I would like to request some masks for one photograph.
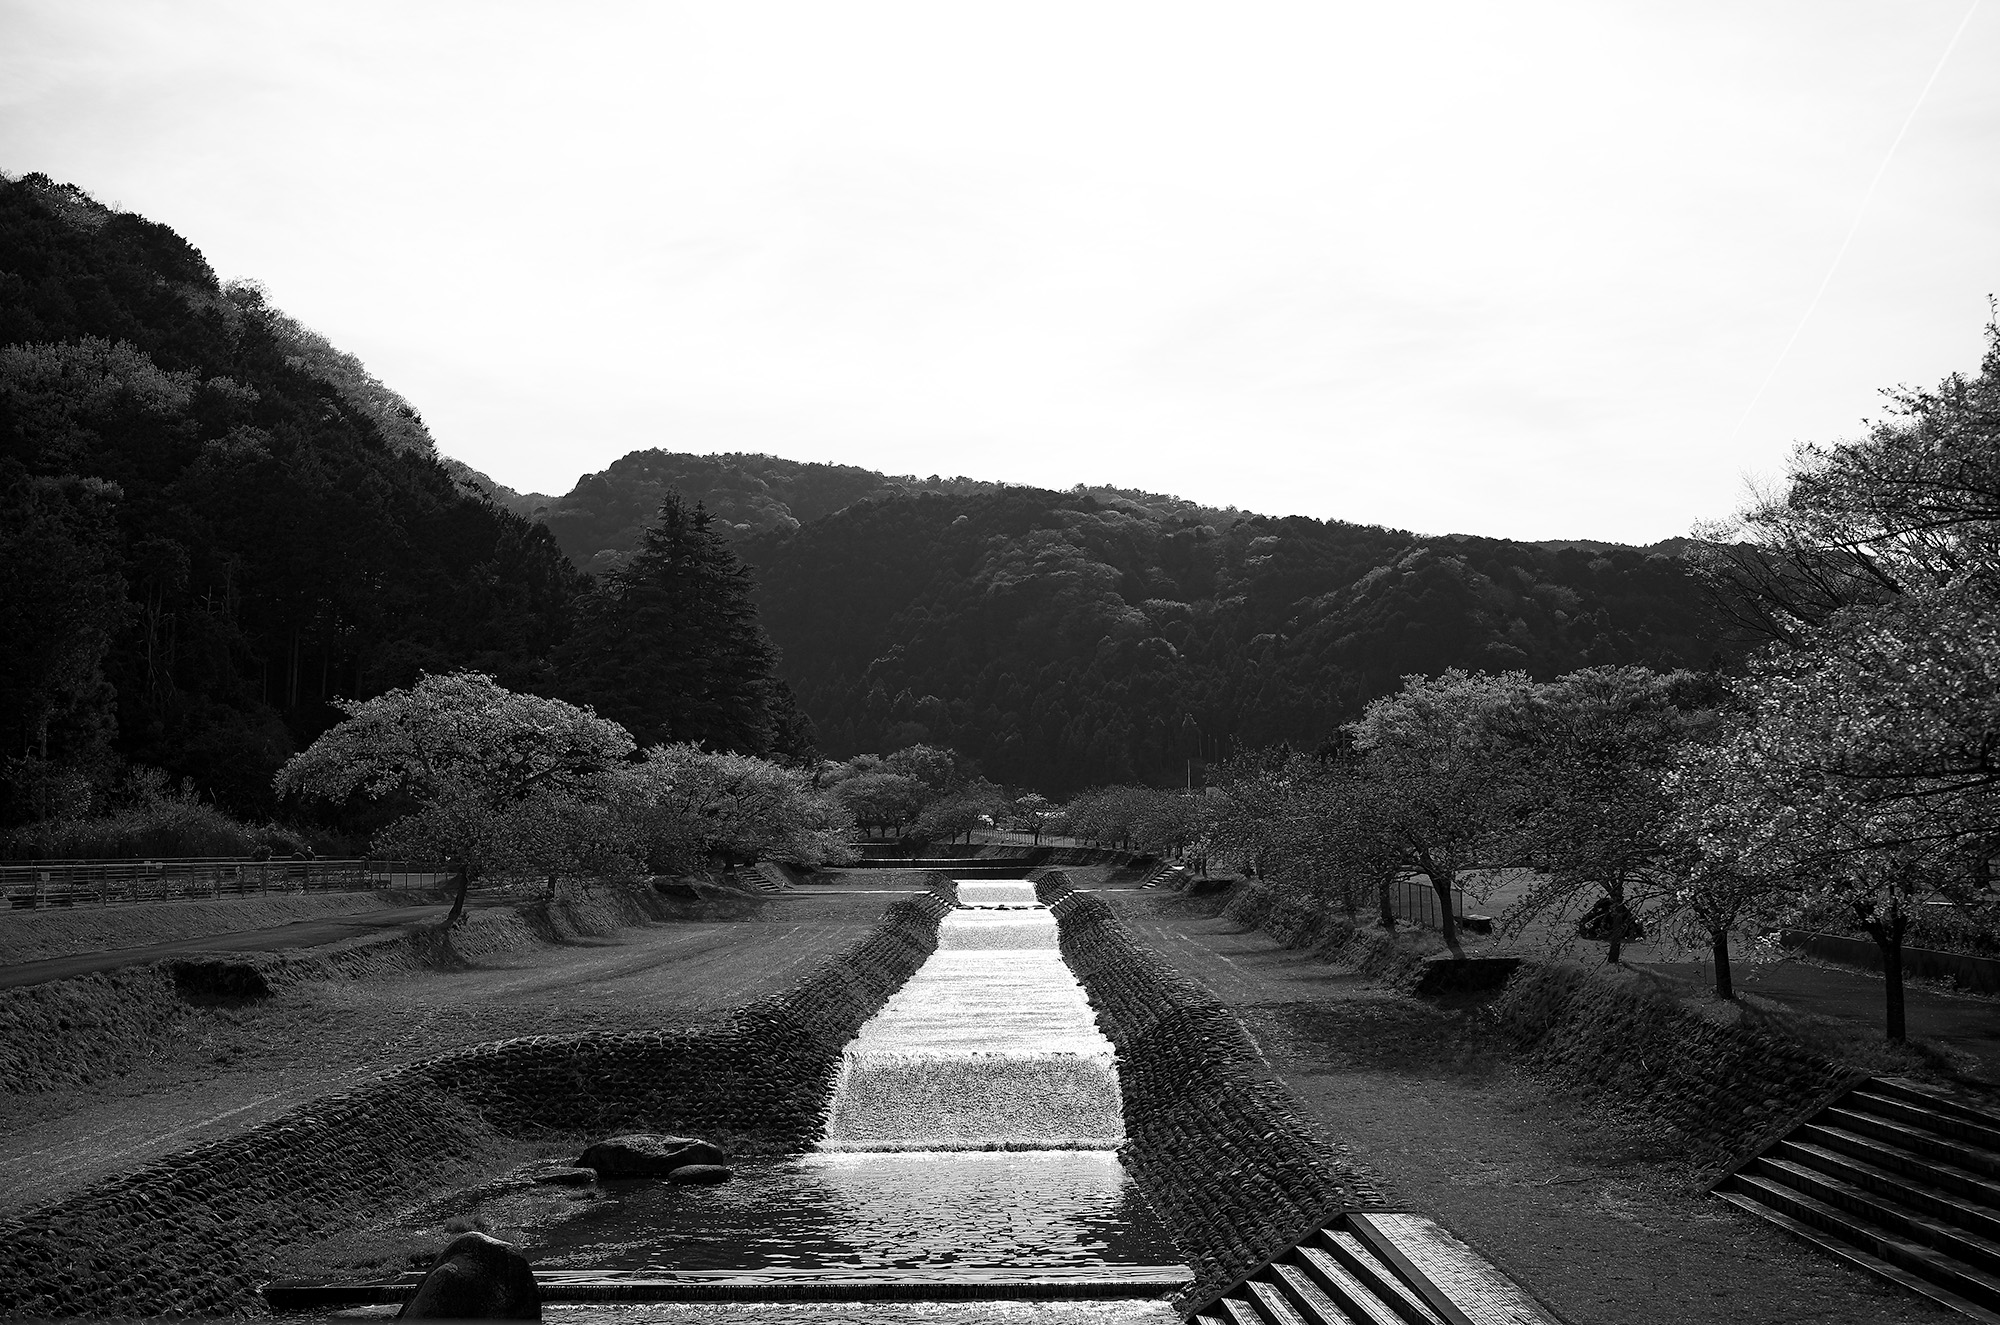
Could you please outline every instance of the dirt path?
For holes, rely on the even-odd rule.
[[[1388,992],[1211,913],[1220,902],[1107,891],[1103,895],[1131,928],[1237,1011],[1282,1080],[1381,1177],[1392,1197],[1438,1218],[1556,1309],[1572,1325],[1616,1325],[1656,1320],[1685,1325],[1797,1325],[1838,1322],[1914,1325],[1942,1319],[1926,1306],[1694,1191],[1689,1162],[1676,1137],[1565,1095],[1512,1065],[1463,1012]]]
[[[699,1020],[793,984],[823,959],[860,939],[892,896],[777,898],[744,918],[650,924],[601,938],[492,954],[465,970],[400,977],[310,982],[249,1006],[197,1008],[153,1059],[134,1072],[89,1090],[0,1097],[0,1213],[31,1206],[194,1143],[241,1131],[317,1095],[339,1090],[389,1066],[493,1039],[598,1029],[644,1029]]]

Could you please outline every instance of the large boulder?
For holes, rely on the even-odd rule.
[[[477,1232],[466,1232],[449,1243],[399,1313],[397,1319],[486,1319],[541,1320],[541,1304],[538,1288],[528,1261],[514,1246]]]
[[[589,1146],[577,1160],[578,1166],[594,1169],[601,1178],[665,1177],[678,1168],[694,1165],[721,1165],[726,1158],[724,1152],[712,1144],[697,1139],[646,1134],[631,1134],[606,1139]]]

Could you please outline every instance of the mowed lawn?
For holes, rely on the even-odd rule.
[[[644,924],[606,936],[525,947],[474,958],[467,969],[310,981],[253,1004],[195,1008],[137,1070],[90,1088],[0,1096],[0,1165],[13,1179],[0,1186],[0,1213],[33,1206],[193,1144],[246,1129],[318,1095],[349,1088],[375,1071],[463,1046],[523,1035],[655,1028],[696,1022],[793,984],[823,960],[860,940],[894,896],[823,893],[762,899],[725,918],[694,910],[686,920]]]

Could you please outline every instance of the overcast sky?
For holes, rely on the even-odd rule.
[[[1976,368],[2000,263],[2000,5],[1959,0],[1334,4],[706,4],[0,0],[0,170],[44,172],[185,234],[226,278],[248,277],[418,405],[442,448],[516,489],[556,492],[635,447],[738,451],[1048,485],[1103,481],[1255,509],[1444,531],[1651,542],[1737,507],[1746,477],[1778,475],[1793,441],[1854,436],[1884,387]]]

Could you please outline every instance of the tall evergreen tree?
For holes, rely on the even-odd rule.
[[[576,626],[555,657],[563,694],[627,728],[642,747],[664,742],[697,741],[712,749],[756,755],[803,755],[811,748],[811,731],[776,672],[777,651],[757,621],[750,576],[699,502],[691,507],[671,489],[629,563],[608,573],[579,604]]]

